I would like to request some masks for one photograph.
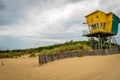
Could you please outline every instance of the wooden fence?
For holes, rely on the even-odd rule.
[[[74,52],[58,53],[56,54],[49,54],[39,55],[39,63],[40,65],[46,63],[56,60],[67,58],[76,57],[84,56],[87,55],[85,56],[99,55],[103,55],[116,54],[120,53],[120,49],[115,48],[113,49],[103,49],[90,51],[86,51]]]

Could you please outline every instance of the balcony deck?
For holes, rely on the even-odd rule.
[[[92,37],[98,37],[99,34],[101,36],[99,37],[104,37],[116,35],[117,34],[114,34],[106,32],[93,32],[95,33],[91,33],[83,34],[83,36]]]

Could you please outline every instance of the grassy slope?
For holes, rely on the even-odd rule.
[[[79,43],[75,43],[77,44],[72,44],[60,46],[61,47],[54,48],[50,50],[43,50],[39,53],[44,54],[54,54],[64,52],[77,51],[87,50],[91,50],[91,48],[87,45]]]
[[[9,58],[18,57],[23,55],[30,54],[30,57],[36,56],[36,54],[37,52],[37,56],[39,54],[53,54],[63,52],[78,51],[87,50],[91,50],[91,49],[87,44],[89,43],[86,41],[74,41],[76,42],[71,41],[70,42],[66,42],[62,44],[58,44],[47,46],[40,47],[38,48],[34,48],[22,50],[12,50],[0,51],[0,58]]]

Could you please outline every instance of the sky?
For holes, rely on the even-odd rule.
[[[42,46],[50,45],[54,44],[63,43],[67,41],[73,40],[74,41],[83,40],[87,40],[88,38],[82,36],[84,30],[88,29],[87,25],[83,24],[84,20],[85,22],[85,18],[84,16],[96,10],[100,10],[106,12],[111,12],[115,13],[119,18],[120,16],[120,1],[118,0],[0,0],[0,50],[13,49],[21,49],[32,48]],[[117,42],[120,44],[120,25],[119,27],[119,31],[116,37]]]

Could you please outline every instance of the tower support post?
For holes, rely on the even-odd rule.
[[[100,49],[100,35],[98,33],[98,49]]]
[[[92,38],[91,36],[90,45],[92,48]]]
[[[102,38],[100,38],[100,47],[102,50]]]

